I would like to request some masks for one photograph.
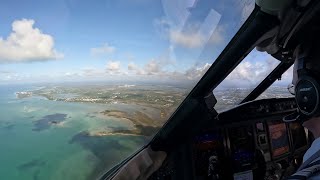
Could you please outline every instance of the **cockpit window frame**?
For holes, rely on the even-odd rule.
[[[191,128],[195,129],[194,124],[200,123],[193,121],[198,121],[200,117],[197,119],[193,119],[192,114],[195,114],[195,111],[203,110],[198,106],[205,106],[203,98],[213,91],[236,67],[255,46],[255,44],[261,36],[272,29],[279,24],[278,17],[266,13],[260,10],[260,8],[256,5],[254,9],[248,18],[228,44],[212,65],[196,85],[163,126],[149,143],[154,151],[166,151],[170,146],[174,146],[177,138],[179,138],[179,127],[184,127],[182,129]],[[267,21],[270,23],[265,23]]]
[[[212,65],[175,111],[147,145],[120,163],[109,172],[102,176],[100,179],[104,179],[107,177],[111,177],[126,163],[133,157],[147,146],[151,146],[151,149],[155,151],[163,151],[167,152],[175,146],[178,139],[182,137],[181,132],[185,129],[193,130],[187,133],[189,136],[198,128],[193,125],[198,124],[199,127],[200,125],[199,119],[206,118],[208,121],[211,114],[201,113],[206,107],[203,99],[208,93],[212,93],[213,89],[217,87],[236,67],[255,46],[256,40],[260,38],[265,33],[277,25],[278,21],[277,17],[273,16],[261,11],[259,6],[255,5],[255,7],[248,18],[221,53],[216,59]],[[196,119],[192,114],[202,114],[203,116]],[[266,25],[265,21],[271,22]],[[249,34],[250,36],[248,41]]]
[[[285,72],[293,65],[294,61],[282,61],[267,77],[256,86],[256,88],[251,91],[250,94],[245,97],[239,104],[242,104],[246,102],[254,100],[258,97],[276,81],[276,80],[281,79],[282,74]]]

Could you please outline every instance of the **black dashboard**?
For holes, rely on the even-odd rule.
[[[297,107],[296,103],[294,98],[273,98],[271,99],[263,99],[249,102],[238,105],[238,106],[226,111],[222,112],[218,115],[218,121],[222,121],[224,123],[231,123],[250,120],[253,119],[264,118],[277,115],[278,114],[286,114],[286,113],[294,111]],[[235,117],[237,117],[236,121]]]
[[[296,110],[296,104],[294,98],[283,98],[279,99],[268,99],[258,100],[242,104],[236,107],[221,113],[211,121],[216,121],[216,125],[205,127],[186,143],[182,144],[178,150],[170,153],[165,163],[157,172],[152,175],[150,179],[182,179],[208,179],[281,179],[293,173],[302,161],[302,157],[310,143],[307,138],[308,137],[302,125],[298,123],[283,123],[282,117]]]

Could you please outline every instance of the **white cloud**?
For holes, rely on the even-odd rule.
[[[92,55],[106,54],[110,54],[114,52],[116,49],[115,47],[110,45],[107,43],[104,44],[100,47],[91,48],[90,51]]]
[[[270,74],[279,63],[279,61],[271,57],[268,57],[268,59],[259,59],[261,60],[255,62],[251,62],[247,60],[245,60],[239,64],[219,86],[220,87],[228,88],[229,87],[241,87],[246,88],[251,87],[251,88],[255,87],[264,79]],[[280,86],[286,86],[291,83],[292,78],[293,66],[286,71],[286,72],[282,74],[281,79],[276,81],[273,85]],[[254,57],[257,58],[259,57]]]
[[[241,8],[241,21],[243,22],[249,17],[253,10],[255,6],[255,1],[245,1],[241,4],[239,4],[241,5],[237,7],[240,8]]]
[[[220,43],[224,40],[224,36],[223,29],[219,23],[221,18],[221,14],[216,11],[211,9],[209,13],[204,20],[200,19],[193,21],[187,21],[187,18],[181,19],[180,24],[176,24],[172,19],[168,17],[154,20],[154,24],[155,28],[159,35],[163,36],[169,39],[171,45],[180,46],[186,48],[192,49],[197,48],[202,48],[207,42],[216,43]]]
[[[263,80],[279,63],[279,61],[269,57],[268,59],[262,59],[258,61],[251,62],[246,59],[237,66],[228,76],[219,86],[220,87],[251,87],[255,86]]]
[[[271,58],[266,59],[268,60],[255,62],[244,61],[238,65],[236,69],[227,77],[227,80],[233,79],[242,80],[252,83],[256,83],[261,81],[262,80],[276,67],[279,62],[279,61],[276,60]]]
[[[66,71],[65,76],[77,76],[78,74],[79,73],[71,72],[67,72]]]
[[[190,28],[187,32],[180,30],[183,28],[181,27],[176,27],[172,22],[165,18],[160,18],[162,19],[155,19],[154,22],[155,29],[160,36],[167,38],[170,42],[172,47],[174,47],[172,45],[180,46],[186,48],[198,48],[202,46],[204,42],[204,38],[202,33],[200,32],[193,31],[192,27],[191,30]]]
[[[155,75],[162,76],[167,74],[165,73],[169,73],[165,70],[164,71],[165,67],[166,67],[172,63],[171,61],[165,60],[159,59],[161,60],[152,59],[146,63],[142,68],[138,66],[132,62],[128,64],[128,70],[132,72],[136,75]]]
[[[118,61],[111,61],[107,63],[107,69],[113,71],[118,71],[120,68],[120,62]]]
[[[139,67],[139,66],[132,62],[129,63],[127,68],[128,70],[128,75],[134,75],[141,76],[145,79],[151,79],[149,78],[155,79],[159,78],[162,80],[166,79],[167,80],[182,80],[180,81],[190,80],[195,81],[200,79],[205,73],[209,68],[212,65],[207,63],[202,65],[195,65],[183,71],[179,71],[178,72],[176,68],[169,68],[174,64],[171,61],[163,59],[158,60],[154,59],[149,60],[145,65]]]
[[[131,61],[128,65],[128,70],[130,71],[138,69],[137,65],[136,65],[132,62]]]
[[[152,59],[143,66],[142,68],[133,63],[132,62],[128,64],[128,68],[129,74],[133,75],[144,76],[144,78],[147,78],[147,76],[151,78],[158,78],[172,80],[193,80],[191,81],[199,80],[209,68],[212,65],[207,63],[201,66],[197,66],[195,65],[184,71],[176,71],[176,69],[171,69],[171,70],[167,68],[168,66],[172,65],[170,61],[164,61]]]
[[[293,77],[293,65],[283,74],[282,75],[281,80],[288,81],[292,81]]]
[[[65,77],[70,78],[76,78],[80,77],[80,74],[76,72],[65,72],[64,75]]]
[[[225,40],[225,36],[224,31],[225,33],[225,27],[221,25],[219,27],[218,25],[212,34],[211,38],[209,39],[209,43],[214,44],[220,44],[224,42]]]
[[[24,19],[20,20],[15,20],[12,24],[12,31],[10,35],[5,39],[2,37],[0,37],[0,62],[21,62],[40,61],[54,59],[62,58],[64,55],[58,52],[54,49],[54,41],[53,37],[47,34],[42,33],[40,29],[33,27],[35,21],[31,19]]]
[[[107,74],[104,69],[101,69],[93,67],[88,67],[81,69],[81,73],[80,74],[84,77],[102,77],[106,75],[107,75]]]
[[[129,72],[126,74],[132,73],[136,75],[141,75],[145,74],[143,70],[136,65],[135,63],[131,62],[128,64],[128,68],[127,68]]]
[[[147,63],[144,68],[145,73],[148,75],[151,75],[160,74],[158,73],[162,71],[162,67],[159,61],[154,60],[153,58],[152,60]]]
[[[202,46],[204,42],[204,37],[199,33],[186,33],[179,31],[175,30],[171,30],[169,34],[169,36],[171,43],[182,46],[182,47],[191,48],[198,48]]]
[[[293,66],[291,66],[286,72],[282,74],[280,81],[276,81],[275,84],[276,85],[284,85],[286,86],[292,83],[296,84],[294,83],[296,82],[292,82],[294,81],[293,78]]]
[[[194,66],[190,68],[187,71],[186,69],[185,76],[188,78],[186,79],[193,80],[197,80],[201,78],[206,72],[210,67],[212,65],[207,63],[205,64],[204,65],[199,67],[200,66]]]
[[[96,68],[87,67],[82,69],[83,72],[88,74],[92,73],[96,71]]]
[[[107,64],[107,68],[106,66],[107,72],[109,72],[111,74],[116,74],[120,73],[120,62],[118,61],[109,61]]]
[[[210,13],[209,15],[204,22],[200,25],[199,30],[195,30],[197,29],[195,25],[190,25],[189,29],[186,31],[173,30],[173,29],[169,30],[169,38],[171,43],[177,45],[187,48],[199,48],[203,47],[206,43],[216,44],[220,44],[225,41],[225,27],[222,25],[218,25],[221,15],[220,15],[216,13]]]

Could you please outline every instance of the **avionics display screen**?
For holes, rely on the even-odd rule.
[[[269,134],[271,143],[272,151],[272,155],[273,157],[277,157],[289,152],[289,144],[287,130],[285,123],[270,123],[272,124],[268,124],[269,130]]]
[[[261,122],[260,123],[256,123],[256,127],[257,133],[264,132],[265,132],[264,124]]]
[[[212,133],[208,133],[197,136],[194,139],[195,143],[193,144],[195,145],[197,149],[204,150],[213,149],[217,149],[223,147],[223,139],[222,135],[216,132]]]
[[[307,142],[306,135],[304,128],[300,123],[294,122],[296,123],[290,123],[289,127],[290,127],[292,138],[293,148],[296,150],[301,148],[307,146]]]
[[[229,138],[230,142],[231,153],[232,163],[233,172],[238,172],[246,170],[251,167],[254,163],[255,159],[254,160],[255,146],[253,132],[253,127],[251,126],[240,126],[242,127],[237,127],[228,129]]]
[[[224,161],[224,153],[223,138],[222,133],[220,130],[216,130],[214,131],[199,135],[194,138],[193,151],[193,156],[194,162],[195,172],[197,176],[207,176],[208,174],[209,160],[211,157],[215,157],[220,161]]]

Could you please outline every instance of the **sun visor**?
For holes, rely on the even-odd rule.
[[[256,4],[260,7],[262,8],[260,9],[266,13],[273,15],[277,15],[282,11],[285,9],[291,4],[292,0],[284,0],[278,1],[280,0],[256,0]]]

